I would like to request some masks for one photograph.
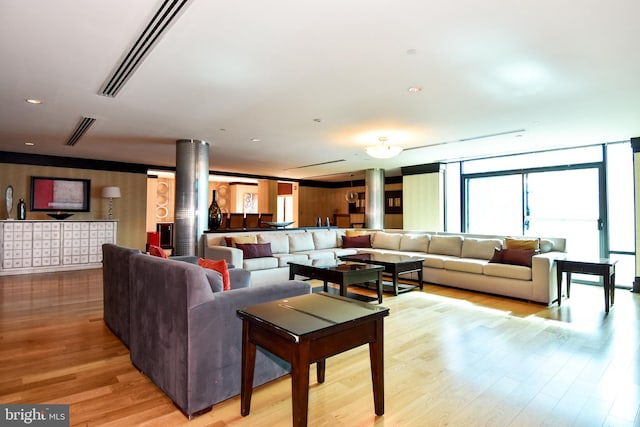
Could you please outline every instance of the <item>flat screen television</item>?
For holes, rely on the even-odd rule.
[[[35,211],[56,212],[60,211],[71,212],[90,212],[90,189],[91,183],[89,179],[58,178],[48,177],[39,177],[31,176],[30,210]]]

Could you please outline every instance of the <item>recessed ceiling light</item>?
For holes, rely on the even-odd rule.
[[[422,89],[421,87],[413,86],[411,87],[409,87],[408,90],[411,93],[417,93],[422,91]]]
[[[318,123],[322,122],[322,119],[320,118],[314,118],[313,121]]]
[[[25,142],[25,145],[29,146],[33,146],[36,144],[33,142]]]
[[[28,103],[38,105],[42,104],[42,100],[33,98],[27,98],[25,101]]]
[[[254,142],[259,142],[262,141],[258,138],[253,138],[249,141]]]

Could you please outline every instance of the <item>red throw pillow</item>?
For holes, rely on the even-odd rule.
[[[254,258],[269,257],[273,256],[271,248],[271,242],[259,244],[257,243],[236,243],[236,248],[243,250],[243,258],[246,259]]]
[[[227,264],[225,259],[219,260],[215,260],[199,258],[198,263],[199,266],[213,270],[218,272],[222,275],[223,283],[223,290],[225,291],[230,290],[230,278]]]
[[[150,245],[148,251],[150,255],[155,256],[162,258],[167,259],[168,257],[167,253],[161,248],[157,246],[153,245]]]
[[[370,235],[365,235],[355,236],[351,237],[347,236],[342,236],[343,243],[342,246],[344,248],[371,248],[371,242]]]

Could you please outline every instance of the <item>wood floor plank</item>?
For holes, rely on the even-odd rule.
[[[385,323],[385,416],[374,415],[367,347],[356,348],[327,360],[326,383],[316,384],[314,369],[310,377],[309,424],[316,426],[557,426],[640,426],[640,295],[621,290],[616,292],[616,302],[607,317],[603,311],[601,288],[573,284],[572,297],[559,308],[434,285],[395,297],[385,294],[383,304],[392,310]],[[72,426],[217,426],[291,425],[291,379],[286,376],[254,390],[250,415],[242,418],[238,396],[214,406],[213,411],[189,421],[151,381],[132,366],[125,346],[109,331],[102,320],[101,270],[0,277],[0,403],[69,403]]]

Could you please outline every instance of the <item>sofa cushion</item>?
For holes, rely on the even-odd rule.
[[[335,230],[326,230],[324,231],[316,231],[312,232],[314,247],[317,250],[323,249],[336,248],[337,239]]]
[[[287,234],[276,232],[267,232],[269,233],[259,234],[258,237],[258,243],[271,243],[271,250],[273,254],[279,253],[284,254],[289,253],[289,240]]]
[[[427,256],[422,257],[423,259],[423,267],[442,269],[444,269],[444,261],[447,257],[425,255]]]
[[[397,233],[389,233],[380,231],[373,234],[371,245],[372,248],[382,249],[397,250],[401,249],[400,248],[400,242],[403,234]]]
[[[290,253],[305,251],[309,251],[314,250],[314,244],[313,240],[312,233],[295,233],[293,234],[288,234]]]
[[[435,235],[431,237],[429,245],[428,253],[433,254],[448,255],[453,256],[460,257],[463,240],[463,236],[443,236]]]
[[[532,278],[532,268],[516,265],[503,264],[495,263],[487,263],[483,269],[483,273],[488,276],[502,277],[506,278],[526,281],[530,281]]]
[[[206,277],[211,288],[212,292],[224,292],[224,287],[222,275],[217,271],[211,269],[203,268]]]
[[[401,237],[399,250],[409,252],[422,252],[427,253],[428,251],[430,236],[426,234],[405,234]]]
[[[287,267],[289,262],[293,262],[299,264],[308,265],[312,264],[309,258],[305,253],[297,253],[295,254],[274,254],[273,256],[278,259],[278,267]]]
[[[540,239],[536,238],[514,238],[506,237],[505,242],[504,249],[513,249],[536,250],[540,250]]]
[[[227,264],[225,259],[219,260],[215,260],[199,258],[198,261],[198,265],[204,268],[218,272],[221,276],[222,280],[222,290],[226,291],[231,288],[230,283],[230,278]],[[207,277],[214,292],[220,291],[217,286],[216,281],[212,281],[208,274]]]
[[[341,238],[343,239],[342,248],[371,248],[371,242],[370,235],[363,235],[350,237],[346,235]]]
[[[487,264],[487,260],[473,259],[444,259],[443,261],[445,270],[447,270],[479,274],[483,274],[483,267]]]
[[[254,244],[242,243],[237,243],[236,246],[239,249],[243,251],[243,258],[245,259],[267,257],[272,257],[271,243],[258,243]]]
[[[465,238],[462,245],[461,256],[463,258],[470,258],[486,260],[491,259],[494,254],[494,248],[502,248],[502,241],[499,239],[487,239]]]
[[[243,269],[250,271],[262,270],[269,269],[278,268],[278,259],[274,257],[264,257],[260,258],[252,258],[243,260]]]

